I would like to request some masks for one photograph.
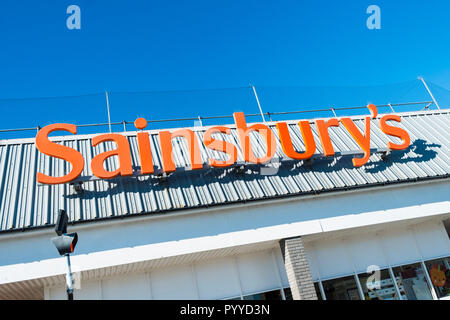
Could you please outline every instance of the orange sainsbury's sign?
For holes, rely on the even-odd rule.
[[[67,131],[73,134],[77,134],[77,125],[60,123],[46,126],[39,131],[36,136],[36,147],[43,154],[70,162],[72,168],[68,174],[61,177],[50,176],[41,172],[37,172],[37,182],[45,184],[58,184],[71,182],[80,176],[85,166],[85,161],[83,155],[75,149],[50,141],[49,134],[55,131]],[[117,149],[100,153],[91,159],[90,167],[93,175],[101,179],[108,179],[120,176],[133,176],[132,158],[128,139],[123,135],[115,133],[97,135],[91,139],[93,148],[107,141],[115,142]],[[233,114],[238,136],[238,140],[244,161],[250,163],[263,164],[269,162],[275,154],[276,148],[276,138],[274,133],[267,125],[258,123],[248,126],[242,111]],[[377,109],[375,105],[371,104],[367,106],[372,115],[364,118],[364,132],[361,132],[350,117],[334,118],[326,120],[319,119],[314,122],[317,129],[324,156],[331,156],[335,154],[328,131],[329,127],[337,127],[342,124],[362,150],[363,157],[353,157],[352,162],[355,167],[363,166],[368,160],[370,156],[370,133],[371,119],[377,118]],[[188,129],[179,129],[172,132],[164,130],[158,132],[161,151],[162,165],[162,172],[169,173],[177,170],[173,159],[172,138],[183,137],[187,143],[189,150],[191,169],[196,170],[204,168],[197,139],[193,131]],[[305,160],[312,157],[316,150],[316,145],[313,135],[310,122],[306,120],[298,121],[305,148],[305,152],[299,152],[294,149],[287,123],[283,122],[277,122],[276,127],[283,152],[287,157],[297,160]],[[209,149],[225,153],[229,159],[225,160],[209,159],[209,166],[220,168],[231,166],[236,162],[238,153],[236,145],[227,141],[215,139],[213,133],[221,133],[227,135],[231,135],[231,128],[224,126],[210,127],[203,135],[203,143]],[[391,150],[401,150],[407,148],[410,143],[410,136],[404,129],[390,125],[387,121],[401,122],[400,115],[388,114],[380,118],[379,123],[381,131],[388,135],[401,139],[401,144],[388,142],[387,147]],[[141,167],[140,174],[146,175],[155,173],[153,162],[149,134],[142,131],[137,133],[137,140]],[[258,132],[266,142],[266,147],[264,156],[257,157],[252,148],[250,137],[250,132]],[[117,156],[119,160],[118,168],[113,171],[105,170],[104,161],[113,156]],[[134,122],[136,128],[142,130],[146,128],[147,120],[140,118]]]

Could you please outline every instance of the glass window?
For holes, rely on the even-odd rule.
[[[285,296],[286,300],[293,300],[292,295],[291,289],[289,288],[285,288],[284,291]],[[322,300],[322,296],[320,292],[319,285],[319,283],[318,282],[314,283],[314,284],[318,300]]]
[[[448,266],[448,257],[446,259],[438,259],[425,262],[431,281],[434,287],[436,293],[439,298],[450,296],[450,269],[446,267]],[[446,260],[447,260],[447,264],[445,260]]]
[[[416,264],[407,265],[393,268],[394,275],[398,281],[399,285],[399,289],[403,299],[412,300],[433,300],[431,292],[427,282],[425,272],[422,267],[421,263],[414,263]]]
[[[233,298],[223,299],[226,300],[241,300],[241,298],[239,297],[235,297]]]
[[[388,269],[383,269],[385,270],[380,270],[379,279],[377,279],[377,273],[371,274],[360,274],[359,278],[366,301],[367,300],[400,300],[392,278],[391,277]]]
[[[289,288],[285,288],[284,291],[285,296],[286,300],[293,300],[292,295],[291,289]]]
[[[272,290],[274,291],[270,291],[256,294],[248,295],[243,297],[243,300],[282,300],[281,291],[279,290]]]
[[[318,300],[323,300],[322,297],[321,291],[320,290],[319,283],[317,282],[315,282],[314,285],[316,293]]]
[[[360,300],[360,297],[354,275],[342,278],[323,281],[322,283],[327,300]]]

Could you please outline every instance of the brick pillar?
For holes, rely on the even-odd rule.
[[[305,251],[301,237],[295,237],[281,240],[280,245],[284,261],[286,271],[292,294],[293,300],[318,300],[312,279]]]

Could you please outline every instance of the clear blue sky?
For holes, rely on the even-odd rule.
[[[286,86],[364,86],[400,83],[414,80],[419,75],[444,87],[450,88],[450,0],[424,1],[413,0],[365,1],[251,1],[247,0],[207,1],[128,1],[76,0],[40,1],[2,0],[0,4],[0,99],[75,95],[105,92],[123,92],[244,87],[252,83],[259,87]],[[228,114],[240,106],[211,111],[193,102],[187,105],[182,103],[153,108],[154,119],[199,114]],[[19,115],[34,121],[37,116],[27,108],[40,111],[40,115],[47,115],[45,103],[28,101],[9,105],[0,103],[3,112],[10,116]],[[66,9],[71,3],[81,7],[81,30],[68,30],[66,26]],[[366,26],[366,8],[373,3],[381,8],[381,30],[369,30]],[[138,113],[148,116],[146,111],[134,110],[133,96],[128,107],[116,108],[112,120],[123,120],[123,113],[129,107],[134,111],[125,120],[133,120]],[[63,119],[70,118],[63,110],[72,104],[63,99],[58,107]],[[77,109],[79,113],[86,113],[91,107],[81,99]],[[0,127],[29,126],[29,122],[19,122],[8,125],[2,123]],[[243,108],[255,102],[246,101],[240,104]],[[86,117],[72,121],[90,122]],[[98,97],[98,103],[104,103],[104,97]],[[84,97],[92,102],[96,97]],[[298,105],[303,101],[290,101]]]

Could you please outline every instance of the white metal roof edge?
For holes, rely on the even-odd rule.
[[[380,191],[411,186],[417,186],[427,184],[436,184],[448,182],[450,177],[434,177],[432,178],[424,179],[417,181],[403,181],[381,185],[370,185],[362,186],[346,190],[341,189],[335,190],[327,190],[315,193],[297,194],[288,195],[280,197],[257,199],[246,201],[239,201],[222,204],[198,207],[184,208],[174,210],[170,209],[163,212],[153,212],[134,214],[130,214],[126,216],[115,216],[98,219],[84,220],[74,222],[70,220],[69,224],[71,231],[76,232],[82,230],[93,228],[98,228],[99,226],[142,222],[155,219],[171,219],[186,215],[199,214],[208,214],[212,212],[228,210],[234,210],[241,207],[255,207],[267,204],[268,200],[272,204],[281,204],[290,202],[301,201],[312,199],[320,199],[328,197],[344,195],[351,193],[359,193],[370,192],[375,187]],[[13,238],[16,239],[20,237],[31,237],[43,234],[54,234],[54,224],[17,229],[0,230],[0,241]]]
[[[212,237],[206,237],[208,241],[205,241],[205,237],[187,239],[162,243],[150,244],[131,247],[127,247],[86,254],[72,255],[72,265],[84,266],[77,271],[97,270],[121,265],[125,265],[198,253],[223,249],[223,248],[244,246],[273,241],[285,238],[327,233],[338,230],[331,228],[324,228],[327,224],[336,225],[336,218],[325,218],[314,220],[302,221],[275,227],[271,226],[262,228],[223,234]],[[401,222],[411,222],[417,219],[426,218],[433,220],[448,214],[449,203],[433,203],[417,206],[391,209],[366,213],[362,223],[352,215],[339,217],[345,225],[340,230],[359,228]],[[64,274],[66,268],[62,259],[58,258],[52,258],[33,262],[10,265],[0,266],[0,284],[29,280]],[[16,270],[12,274],[11,270]]]

